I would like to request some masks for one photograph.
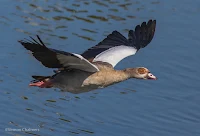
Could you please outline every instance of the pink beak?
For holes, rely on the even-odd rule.
[[[148,79],[157,80],[156,75],[155,77],[152,73],[148,73],[147,79],[148,77]]]

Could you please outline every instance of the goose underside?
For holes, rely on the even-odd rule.
[[[83,71],[79,70],[74,70],[72,71],[62,71],[52,76],[31,76],[36,80],[34,80],[28,85],[32,86],[36,86],[42,88],[49,88],[53,87],[61,89],[62,91],[74,93],[81,93],[90,91],[96,89],[100,88],[100,86],[99,85],[91,84],[85,84],[86,80],[89,76],[93,74],[93,73]]]

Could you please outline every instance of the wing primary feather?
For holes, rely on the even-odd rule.
[[[35,43],[40,45],[35,39],[30,36],[30,37]]]
[[[34,42],[26,38],[23,39],[27,41],[23,41],[23,40],[20,42],[28,42],[32,44],[34,44]]]
[[[45,47],[47,47],[45,45],[38,35],[37,36],[37,37],[41,44]]]
[[[135,31],[131,30],[129,31],[128,38],[130,45],[134,47],[138,50],[141,48],[143,48],[147,46],[151,41],[154,35],[155,31],[156,24],[156,20],[150,20],[146,23],[147,22],[143,22],[141,25],[137,25],[135,28]]]

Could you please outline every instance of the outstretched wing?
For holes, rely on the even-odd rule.
[[[90,72],[96,72],[100,70],[94,65],[80,55],[79,54],[71,53],[66,52],[54,49],[48,48],[45,45],[39,37],[38,35],[37,37],[39,41],[37,41],[31,37],[29,37],[33,40],[29,40],[27,39],[19,41],[26,49],[31,51],[34,57],[39,61],[45,66],[49,68],[56,68],[73,69],[77,69]]]
[[[82,56],[92,62],[100,61],[110,63],[113,67],[120,61],[126,57],[131,56],[129,55],[134,55],[140,48],[144,48],[145,47],[150,43],[153,38],[155,31],[156,24],[156,20],[149,20],[148,23],[144,22],[140,25],[138,25],[135,27],[135,31],[131,30],[130,30],[128,35],[128,39],[126,38],[121,34],[117,31],[114,31],[109,35],[103,41],[99,43],[95,46],[90,48],[83,53],[82,52]]]

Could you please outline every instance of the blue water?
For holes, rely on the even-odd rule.
[[[199,36],[200,12],[200,0],[186,0],[178,1],[170,0],[166,1],[162,0],[139,1],[129,0],[107,0],[101,1],[95,0],[89,1],[73,0],[1,0],[0,5],[0,72],[0,135],[22,136],[20,135],[60,136],[67,135],[87,136],[91,135],[96,136],[200,136],[200,91],[199,78],[200,72],[199,68],[200,48]],[[88,48],[93,46],[103,39],[114,30],[120,31],[123,35],[127,36],[127,29],[133,29],[137,24],[150,19],[157,19],[157,24],[155,36],[151,43],[145,48],[141,50],[134,56],[128,58],[119,63],[116,68],[121,69],[128,67],[133,67],[144,66],[151,70],[152,73],[158,77],[158,81],[139,80],[131,79],[106,88],[80,94],[72,94],[61,91],[57,89],[41,89],[28,86],[32,75],[52,75],[52,69],[48,69],[44,67],[36,59],[16,41],[38,34],[49,47],[64,50],[70,52],[80,53]],[[5,131],[6,128],[19,129],[26,128],[39,129],[39,131]]]

